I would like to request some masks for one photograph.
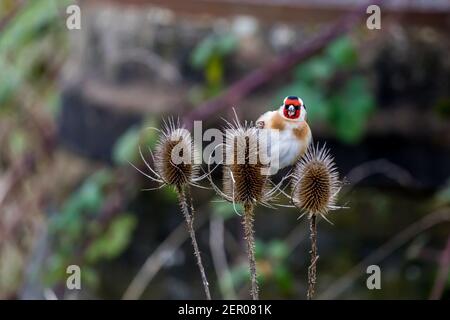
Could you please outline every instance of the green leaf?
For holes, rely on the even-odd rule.
[[[337,137],[345,143],[353,144],[359,142],[363,135],[367,122],[375,107],[375,103],[372,95],[368,87],[366,79],[360,76],[355,76],[346,83],[342,91],[337,93],[330,99],[331,103],[330,120],[336,132]]]
[[[29,77],[34,75],[36,79],[41,85],[46,83],[36,74],[36,66],[44,60],[46,61],[54,55],[55,43],[59,47],[63,47],[64,43],[63,41],[66,33],[61,27],[61,18],[59,12],[61,8],[65,8],[69,1],[67,0],[60,1],[52,0],[36,0],[26,2],[20,11],[2,31],[0,38],[0,68],[2,75],[0,78],[0,105],[4,105],[7,100],[13,98],[17,88],[21,88],[24,82],[30,80]],[[60,39],[55,36],[62,35]],[[39,91],[39,87],[35,90]]]
[[[153,118],[147,118],[142,126],[133,126],[126,131],[116,142],[113,149],[112,156],[114,163],[118,165],[128,165],[128,161],[132,162],[139,159],[138,154],[139,146],[141,146],[144,157],[149,154],[148,148],[153,149],[158,139],[159,134],[156,128],[155,119]]]
[[[0,55],[3,56],[6,50],[13,52],[17,50],[21,47],[28,41],[34,39],[43,26],[44,26],[54,19],[60,19],[58,11],[61,6],[65,6],[68,2],[67,0],[63,1],[49,0],[33,0],[35,1],[30,1],[14,19],[2,33],[0,40]]]
[[[302,64],[295,68],[294,74],[296,79],[302,82],[305,82],[309,84],[314,84],[329,79],[334,74],[336,70],[335,65],[331,59],[327,59],[323,57],[315,57]]]
[[[223,79],[223,62],[221,58],[217,55],[213,55],[208,62],[206,66],[205,73],[206,81],[209,88],[211,92],[208,95],[213,96],[218,93],[222,85]]]
[[[102,259],[111,259],[119,255],[127,246],[130,240],[132,232],[136,225],[136,219],[133,215],[124,213],[120,215],[113,221],[105,232],[92,243],[86,251],[86,257],[87,261],[94,263]]]
[[[268,246],[268,253],[270,257],[276,260],[283,260],[287,257],[289,253],[289,249],[285,243],[283,241],[279,240],[272,240]]]
[[[105,169],[95,173],[86,180],[77,191],[73,193],[70,197],[62,206],[61,212],[53,217],[51,221],[50,227],[53,232],[62,231],[66,231],[69,233],[78,235],[83,228],[84,219],[83,219],[86,214],[92,215],[97,213],[101,206],[104,200],[103,189],[107,185],[112,181],[113,177],[110,171]]]
[[[274,277],[277,284],[283,291],[291,291],[293,287],[294,279],[293,281],[293,276],[286,266],[279,264],[274,269]]]
[[[144,123],[142,127],[141,138],[141,144],[146,147],[149,148],[154,148],[158,140],[159,136],[159,132],[157,128],[156,120],[154,117],[150,117],[146,119],[145,119]]]
[[[350,67],[355,65],[357,61],[357,53],[351,40],[349,37],[341,37],[333,42],[326,50],[326,55],[335,63],[340,67]]]
[[[267,248],[266,244],[262,241],[258,239],[255,239],[255,258],[257,259],[261,259],[265,257],[267,252]]]
[[[176,202],[178,199],[178,194],[175,189],[174,187],[166,187],[162,189],[162,194],[165,200],[171,203]]]
[[[237,287],[244,283],[248,280],[250,274],[248,266],[248,264],[244,263],[245,264],[241,264],[234,266],[236,267],[231,268],[230,272],[231,280],[235,287]]]
[[[212,37],[207,37],[196,46],[191,55],[191,62],[194,67],[199,69],[206,65],[208,61],[214,52],[214,41]]]
[[[230,34],[219,35],[215,34],[207,37],[200,42],[194,49],[191,55],[191,63],[194,67],[199,69],[205,67],[214,56],[222,58],[228,55],[234,51],[237,47],[238,42],[235,36]]]
[[[219,36],[216,41],[216,45],[218,53],[222,56],[225,56],[231,53],[236,50],[238,43],[238,41],[235,35],[231,34],[225,34]]]
[[[119,165],[123,165],[128,163],[129,161],[132,162],[137,158],[139,142],[140,140],[140,130],[136,127],[132,127],[125,132],[116,142],[113,149],[112,153],[112,157],[115,164]]]
[[[222,216],[225,220],[232,217],[236,216],[236,214],[235,210],[239,213],[243,211],[242,205],[238,204],[236,204],[233,208],[233,204],[228,202],[215,202],[213,205],[214,214],[220,216]]]

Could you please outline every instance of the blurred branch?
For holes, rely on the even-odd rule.
[[[327,290],[317,298],[321,299],[335,299],[347,289],[351,286],[353,282],[361,276],[367,266],[381,261],[414,237],[434,226],[446,222],[450,222],[450,211],[445,210],[443,211],[437,211],[429,214],[420,220],[412,224],[405,229],[399,232],[392,238],[365,258],[348,272],[343,276],[329,286]]]
[[[450,268],[450,237],[448,237],[446,245],[441,255],[439,263],[439,267],[435,281],[432,291],[430,295],[430,300],[437,300],[441,298],[445,288],[447,281]]]
[[[147,259],[136,275],[133,279],[123,295],[122,299],[127,300],[134,300],[139,299],[145,290],[149,283],[157,273],[160,270],[173,254],[173,252],[183,244],[189,237],[185,226],[185,222],[183,220],[175,229],[153,252]],[[202,214],[197,216],[197,222],[194,226],[194,229],[197,229],[207,221],[207,214]]]
[[[382,0],[374,0],[361,6],[345,16],[335,24],[330,26],[313,38],[272,62],[250,73],[246,76],[232,85],[217,97],[207,101],[189,113],[184,118],[184,123],[188,129],[192,128],[193,120],[205,119],[217,115],[218,112],[226,108],[234,107],[246,96],[278,76],[288,73],[292,67],[309,58],[324,48],[331,42],[349,31],[360,23],[362,17],[366,15],[366,9],[369,4],[380,4]]]
[[[215,215],[210,221],[210,245],[213,263],[217,274],[219,287],[221,291],[223,297],[228,300],[231,299],[236,299],[236,293],[234,289],[233,284],[231,280],[231,275],[228,264],[225,251],[224,244],[224,220],[222,217]]]
[[[382,174],[400,184],[401,186],[406,187],[414,186],[418,183],[413,176],[409,172],[403,168],[385,159],[376,159],[378,160],[369,161],[361,164],[355,167],[347,173],[346,179],[353,185],[358,183],[364,179],[372,175],[377,174]]]

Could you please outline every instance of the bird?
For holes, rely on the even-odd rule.
[[[276,110],[267,112],[263,114],[256,120],[255,124],[256,128],[261,129],[268,130],[271,135],[268,143],[271,166],[271,174],[275,174],[278,170],[295,164],[298,159],[305,154],[312,139],[312,133],[307,121],[307,115],[306,106],[301,98],[294,96],[288,96],[283,100],[283,104]]]

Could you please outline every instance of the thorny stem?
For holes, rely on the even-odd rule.
[[[251,295],[253,300],[259,300],[258,288],[257,277],[256,265],[255,254],[255,244],[253,226],[253,209],[254,209],[252,204],[246,203],[244,206],[243,224],[244,228],[244,234],[247,245],[247,251],[249,263],[250,270],[251,284]]]
[[[187,226],[189,234],[191,239],[194,252],[201,275],[203,285],[207,300],[211,300],[211,294],[210,296],[209,286],[203,264],[201,258],[200,253],[197,242],[193,225],[194,221],[194,213],[192,201],[190,194],[188,198],[189,200],[189,206],[188,201],[186,195],[185,189],[182,187],[177,187],[177,191],[179,200],[180,207],[186,221]],[[189,213],[189,209],[191,209],[191,213]]]
[[[317,217],[314,213],[309,219],[310,225],[310,234],[311,244],[310,259],[311,257],[310,265],[308,269],[308,284],[307,299],[312,300],[315,291],[316,277],[316,269],[317,261],[319,257],[317,254]]]

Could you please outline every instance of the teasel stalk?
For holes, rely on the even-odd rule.
[[[342,186],[333,158],[326,147],[319,148],[318,143],[316,146],[311,145],[307,152],[297,163],[292,176],[292,191],[291,198],[294,205],[304,212],[300,217],[301,218],[304,214],[308,215],[311,245],[310,258],[310,265],[308,269],[308,282],[307,299],[311,300],[314,295],[317,276],[317,263],[318,259],[317,238],[317,220],[319,216],[331,223],[327,218],[329,211],[339,209],[336,203],[337,196]]]
[[[188,131],[181,126],[179,120],[170,119],[164,122],[163,130],[155,129],[160,132],[160,137],[155,149],[154,153],[149,149],[155,168],[150,165],[145,158],[139,146],[139,153],[141,158],[150,172],[146,173],[130,163],[134,168],[152,181],[159,183],[158,188],[144,189],[146,191],[160,189],[167,186],[173,187],[177,193],[180,209],[186,222],[187,227],[191,240],[195,256],[200,273],[205,293],[207,299],[211,300],[209,286],[200,253],[194,229],[194,208],[190,188],[191,186],[202,187],[196,184],[206,176],[199,176],[200,166],[198,159],[199,154],[192,140],[191,135]]]
[[[220,197],[232,203],[236,213],[240,215],[236,209],[236,204],[241,204],[244,210],[242,217],[242,222],[246,244],[249,264],[251,287],[250,293],[253,300],[259,300],[259,291],[257,279],[257,269],[255,257],[254,217],[254,212],[256,205],[260,204],[265,206],[272,207],[269,202],[276,196],[278,186],[271,188],[271,183],[268,174],[268,165],[262,163],[260,156],[260,151],[265,147],[259,138],[258,129],[254,127],[252,123],[241,125],[236,117],[235,123],[227,123],[225,140],[223,147],[224,154],[227,158],[223,167],[223,191],[215,185],[210,176],[208,177],[213,188]]]

